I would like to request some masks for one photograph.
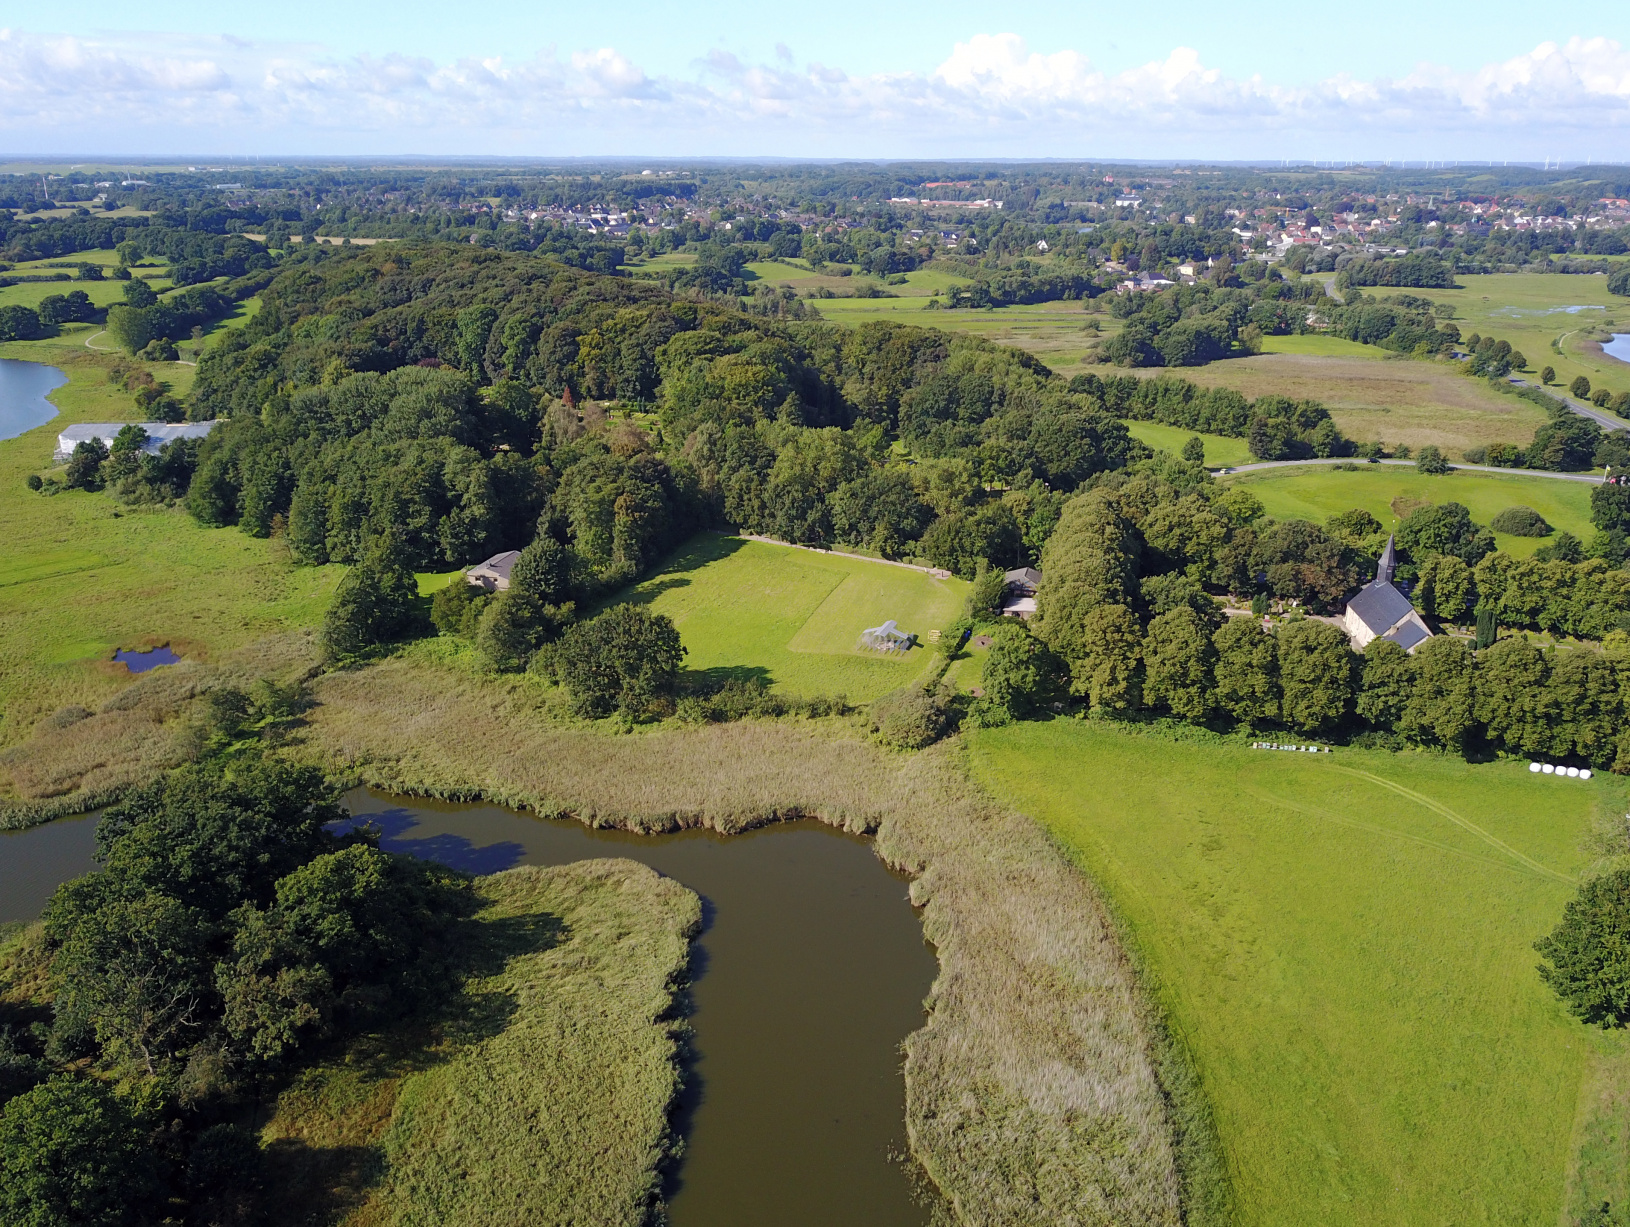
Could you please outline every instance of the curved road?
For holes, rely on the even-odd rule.
[[[1287,467],[1377,463],[1383,465],[1414,468],[1417,461],[1404,459],[1384,459],[1374,462],[1350,458],[1313,459],[1261,462],[1216,470],[1217,475],[1228,475]],[[1450,465],[1451,471],[1457,470],[1515,476],[1538,476],[1583,483],[1602,484],[1604,477],[1588,474],[1564,473],[1542,470],[1516,469],[1466,464]]]

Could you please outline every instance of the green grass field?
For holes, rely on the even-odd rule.
[[[1269,336],[1262,339],[1262,352],[1266,354],[1291,354],[1318,357],[1346,357],[1368,360],[1379,360],[1385,356],[1385,351],[1341,338],[1317,334],[1303,335]]]
[[[1224,479],[1244,486],[1263,501],[1267,513],[1281,519],[1306,519],[1320,524],[1333,515],[1360,507],[1368,511],[1390,529],[1402,520],[1399,510],[1410,510],[1422,500],[1434,503],[1459,502],[1467,507],[1473,520],[1486,526],[1499,511],[1523,504],[1537,510],[1555,529],[1569,531],[1588,543],[1595,531],[1590,519],[1590,484],[1543,477],[1510,476],[1459,471],[1433,477],[1400,467],[1360,465],[1356,472],[1320,467],[1263,471]],[[1528,555],[1552,538],[1525,538],[1496,533],[1495,540],[1499,548],[1520,558]]]
[[[970,734],[970,764],[990,792],[1040,820],[1109,894],[1146,966],[1175,1032],[1189,1048],[1212,1106],[1233,1181],[1241,1224],[1531,1224],[1553,1227],[1563,1204],[1577,1119],[1584,1135],[1623,1134],[1624,1122],[1580,1119],[1581,1091],[1625,1044],[1573,1021],[1535,974],[1532,942],[1555,924],[1585,862],[1579,847],[1597,805],[1623,813],[1625,785],[1612,777],[1583,782],[1532,776],[1517,762],[1472,766],[1449,758],[1340,751],[1328,757],[1255,751],[1237,745],[1176,743],[1092,723],[1059,720]],[[1577,1204],[1603,1188],[1588,1171],[1570,1195]]]
[[[1153,448],[1179,453],[1186,442],[1196,436],[1193,432],[1155,422],[1128,420],[1124,423],[1133,436]],[[1228,437],[1202,434],[1201,438],[1205,446],[1205,464],[1212,468],[1249,463],[1252,458],[1246,440]]]
[[[1607,326],[1630,331],[1630,301],[1607,293],[1606,276],[1549,274],[1457,275],[1461,289],[1409,291],[1455,306],[1455,321],[1464,336],[1475,332],[1507,340],[1527,358],[1532,372],[1551,365],[1563,386],[1582,373],[1596,386],[1605,386],[1616,392],[1630,390],[1630,366],[1605,355],[1587,334]],[[1562,353],[1554,352],[1552,343],[1560,340]]]
[[[778,690],[804,694],[845,694],[853,701],[866,702],[921,675],[932,659],[932,647],[919,646],[900,656],[887,656],[858,647],[860,633],[891,618],[926,644],[928,632],[946,627],[960,615],[968,584],[874,561],[706,534],[695,539],[668,564],[621,599],[638,600],[673,619],[687,648],[686,669],[760,678]]]
[[[0,444],[0,643],[0,747],[19,741],[39,718],[71,703],[95,708],[130,679],[108,663],[114,648],[170,640],[182,654],[208,658],[277,632],[318,623],[342,568],[296,567],[281,542],[252,539],[234,529],[205,529],[181,508],[123,508],[106,494],[71,491],[48,497],[27,490],[25,476],[49,469],[56,434],[69,422],[137,420],[133,401],[104,378],[108,357],[85,350],[81,338],[95,330],[83,325],[57,341],[0,345],[0,356],[48,362],[66,371],[70,382],[50,395],[61,412],[51,422]],[[193,375],[191,366],[149,363],[155,375],[184,393]]]

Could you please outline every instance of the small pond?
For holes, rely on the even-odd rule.
[[[358,790],[346,797],[351,813],[380,826],[383,846],[483,875],[521,864],[555,865],[592,857],[628,857],[696,889],[704,901],[704,929],[693,952],[690,1022],[695,1056],[679,1118],[687,1151],[668,1191],[671,1227],[924,1227],[928,1212],[913,1199],[908,1169],[895,1157],[906,1153],[900,1043],[919,1026],[937,964],[907,897],[907,882],[880,863],[868,841],[811,821],[783,823],[731,838],[698,830],[649,838],[532,817],[491,806],[441,804]],[[0,920],[37,917],[57,883],[92,869],[94,818],[83,817],[0,836]]]
[[[13,359],[0,359],[0,440],[11,439],[50,421],[59,411],[46,398],[47,394],[67,382],[65,374],[57,368],[43,364]]]
[[[179,663],[181,658],[167,645],[146,650],[117,650],[114,655],[115,662],[124,663],[131,674],[140,674],[158,667]]]
[[[1601,346],[1604,354],[1622,362],[1630,363],[1630,334],[1622,333],[1614,333],[1611,340]]]

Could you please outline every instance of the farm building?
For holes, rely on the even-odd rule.
[[[1411,653],[1432,634],[1407,597],[1392,582],[1396,562],[1394,541],[1390,537],[1378,565],[1376,578],[1362,589],[1347,605],[1343,625],[1355,649],[1361,650],[1377,637],[1391,640]]]
[[[1001,615],[1029,619],[1036,611],[1036,595],[1043,578],[1042,573],[1030,566],[1009,571],[1004,576],[1005,585],[1000,611]]]
[[[497,554],[469,569],[466,573],[466,579],[470,584],[480,587],[487,592],[504,591],[509,588],[511,570],[521,551],[511,550]]]
[[[120,430],[132,423],[116,422],[112,423],[81,423],[67,426],[59,433],[53,458],[58,464],[69,459],[78,443],[99,439],[104,446],[111,447]],[[183,438],[202,438],[208,435],[217,423],[209,421],[194,423],[176,423],[154,422],[139,423],[148,437],[142,448],[145,452],[157,454],[166,443]]]

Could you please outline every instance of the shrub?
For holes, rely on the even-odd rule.
[[[1432,475],[1441,475],[1449,472],[1449,466],[1442,452],[1438,447],[1431,445],[1422,447],[1417,457],[1417,470],[1423,474]]]
[[[1535,949],[1546,961],[1538,973],[1581,1020],[1606,1027],[1621,1026],[1630,1021],[1630,870],[1620,870],[1585,882],[1564,910],[1563,918],[1553,932],[1535,943]]]
[[[1506,509],[1497,514],[1490,523],[1493,530],[1500,533],[1524,537],[1544,537],[1550,535],[1553,529],[1538,512],[1526,506],[1518,505]]]
[[[904,749],[921,749],[938,740],[950,730],[952,723],[952,711],[948,694],[939,689],[930,690],[914,686],[886,694],[872,703],[871,714],[874,729],[883,742]]]
[[[416,577],[392,539],[387,539],[347,573],[340,583],[334,601],[324,618],[323,635],[324,648],[330,660],[353,656],[373,646],[398,638],[412,627],[417,608],[418,594]]]
[[[59,1224],[96,1224],[112,1227],[146,1221],[157,1192],[153,1161],[142,1124],[110,1086],[98,1081],[58,1077],[10,1100],[0,1112],[0,1222],[55,1227]]]
[[[36,492],[40,491],[43,487],[43,479],[37,474],[29,474],[26,479],[26,485],[29,490]]]
[[[459,577],[434,594],[431,606],[431,621],[440,634],[474,638],[482,608],[489,602],[483,590]]]

